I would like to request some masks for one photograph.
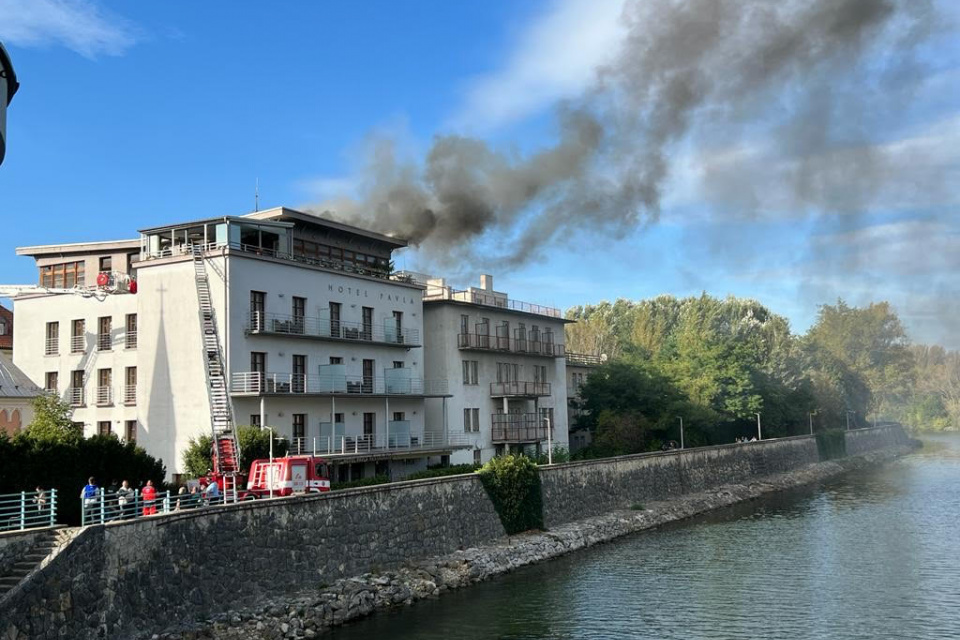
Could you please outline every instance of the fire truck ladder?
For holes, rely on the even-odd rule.
[[[236,501],[240,451],[235,429],[232,404],[227,393],[224,360],[219,341],[216,320],[211,298],[203,248],[194,244],[191,249],[193,258],[197,293],[199,303],[205,370],[210,404],[214,462],[214,471],[222,475],[224,486],[224,500],[229,501]]]

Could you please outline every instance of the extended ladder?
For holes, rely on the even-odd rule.
[[[223,477],[225,501],[236,501],[240,451],[235,429],[232,404],[227,393],[224,360],[220,346],[215,315],[211,297],[202,246],[192,245],[191,250],[193,258],[197,293],[199,305],[205,370],[210,408],[213,445],[214,471]]]

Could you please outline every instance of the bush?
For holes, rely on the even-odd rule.
[[[414,480],[472,473],[476,471],[480,468],[480,464],[462,464],[452,466],[428,468],[427,470],[416,472],[406,477],[405,480]]]
[[[823,461],[845,457],[846,455],[846,436],[844,430],[835,429],[822,431],[816,433],[816,439],[820,461]]]
[[[512,534],[533,529],[544,529],[540,478],[536,464],[526,456],[508,455],[494,458],[477,471],[482,483],[494,506],[507,533]]]
[[[569,451],[567,448],[561,445],[554,445],[552,453],[552,460],[554,464],[569,462],[571,458]],[[539,465],[544,465],[549,464],[549,459],[547,453],[543,452],[536,456],[533,460]]]
[[[351,481],[340,483],[331,483],[331,491],[385,484],[390,482],[389,476],[384,475],[378,475],[370,477]]]

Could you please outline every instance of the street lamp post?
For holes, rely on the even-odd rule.
[[[761,424],[760,413],[756,413],[757,418],[758,440],[762,440]]]
[[[683,418],[679,416],[680,430],[680,447],[682,451],[684,448],[684,439],[683,422]]]
[[[846,413],[846,430],[849,431],[850,429],[850,414],[852,413],[856,413],[855,411],[847,410]]]
[[[813,429],[812,416],[815,414],[811,412],[809,414],[808,412],[809,419],[809,423],[810,435],[814,435]]]

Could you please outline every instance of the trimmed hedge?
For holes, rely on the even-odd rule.
[[[390,481],[389,477],[385,475],[378,475],[370,477],[351,481],[340,483],[331,484],[331,491],[370,486],[389,483]]]
[[[462,464],[452,466],[431,468],[423,471],[416,472],[408,476],[403,480],[415,480],[465,474],[476,472],[481,466],[477,464]]]
[[[511,535],[525,531],[544,528],[541,484],[537,465],[529,458],[524,456],[507,455],[493,458],[477,472],[485,489],[493,504],[507,533]]]
[[[845,431],[837,429],[827,430],[816,433],[816,439],[820,461],[824,461],[846,457],[846,436]]]

